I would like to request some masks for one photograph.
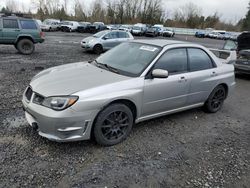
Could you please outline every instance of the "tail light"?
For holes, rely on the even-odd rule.
[[[45,33],[41,31],[40,34],[40,36],[41,38],[45,38]]]

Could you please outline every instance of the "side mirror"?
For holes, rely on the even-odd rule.
[[[104,36],[103,39],[105,40],[110,39],[108,36]]]
[[[159,69],[154,69],[152,72],[152,77],[155,78],[168,78],[169,75],[167,70]]]

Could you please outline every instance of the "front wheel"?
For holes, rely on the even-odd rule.
[[[96,45],[95,45],[93,49],[94,53],[98,54],[98,55],[102,53],[103,52],[103,48],[102,45],[98,44]]]
[[[20,39],[16,45],[18,51],[23,54],[26,55],[32,54],[34,52],[35,46],[33,42],[31,40],[27,39],[21,39],[21,41]]]
[[[215,113],[220,110],[226,97],[226,91],[224,86],[220,85],[216,87],[212,92],[206,102],[204,106],[205,111],[211,113]]]
[[[96,142],[101,145],[107,146],[111,146],[119,143],[126,139],[132,128],[134,121],[133,115],[130,109],[126,105],[122,104],[112,104],[103,110],[98,116],[95,122],[93,131]]]

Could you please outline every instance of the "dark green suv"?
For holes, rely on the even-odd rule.
[[[44,42],[44,34],[35,20],[31,19],[16,17],[11,17],[13,16],[9,17],[0,17],[0,44],[13,45],[14,45],[17,50],[21,53],[27,55],[33,53],[35,49],[35,44]]]

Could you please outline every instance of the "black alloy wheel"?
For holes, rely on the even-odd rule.
[[[126,105],[122,104],[113,104],[103,110],[98,116],[94,126],[94,135],[96,140],[98,144],[106,146],[110,146],[122,142],[127,137],[131,130],[132,126],[134,122],[133,117],[133,115],[131,111]]]
[[[224,86],[220,85],[218,86],[213,90],[204,106],[206,111],[212,113],[214,113],[220,110],[223,104],[225,99],[226,99],[226,91]]]
[[[96,45],[95,45],[93,49],[94,53],[99,55],[103,52],[103,48],[102,45],[98,44]]]

